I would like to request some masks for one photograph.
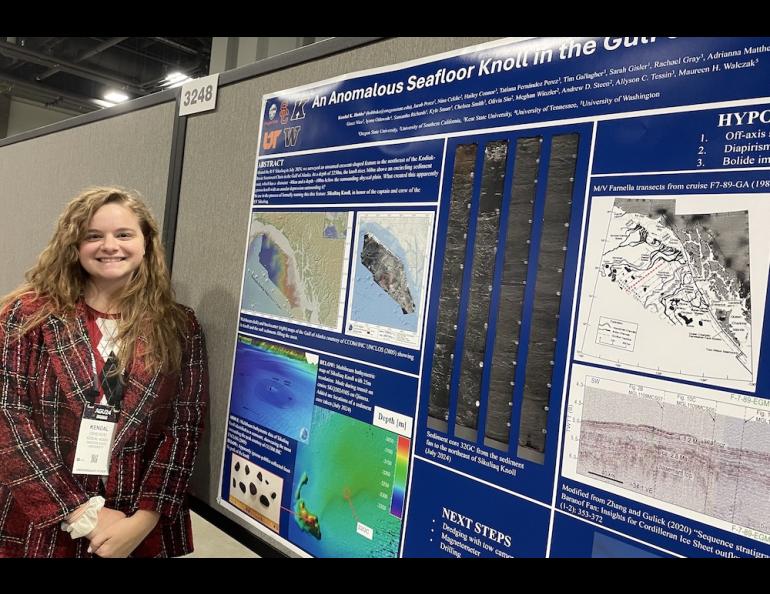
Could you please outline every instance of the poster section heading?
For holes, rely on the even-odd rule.
[[[724,169],[742,169],[754,167],[766,167],[770,165],[770,104],[746,107],[734,107],[606,121],[599,124],[593,166],[593,175],[641,172],[655,172]],[[696,189],[703,190],[721,189],[707,186]],[[767,189],[767,185],[748,189]]]
[[[446,472],[437,466],[415,459],[412,492],[425,495],[411,500],[403,554],[408,557],[485,558],[540,557],[545,555],[549,509],[545,506],[535,504],[452,473]]]
[[[254,206],[301,204],[410,202],[435,202],[438,198],[439,177],[444,141],[429,141],[418,143],[396,144],[352,150],[344,150],[308,155],[258,160],[254,197]]]
[[[770,46],[757,39],[625,37],[605,37],[592,39],[561,38],[513,43],[402,69],[348,79],[321,86],[274,95],[265,100],[260,155],[457,132],[488,127],[506,126],[743,98],[750,96],[765,96],[770,61],[762,58],[770,51]]]

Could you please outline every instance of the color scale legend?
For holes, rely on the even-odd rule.
[[[405,496],[406,483],[408,467],[408,461],[410,445],[410,439],[399,435],[398,439],[394,479],[393,484],[390,514],[402,519]]]

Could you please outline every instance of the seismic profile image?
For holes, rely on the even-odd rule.
[[[591,293],[584,335],[579,344],[579,352],[629,366],[664,371],[707,380],[754,381],[748,211],[676,215],[676,198],[654,199],[614,199],[594,288]]]
[[[228,501],[236,507],[276,532],[279,532],[280,522],[281,501],[283,489],[283,478],[280,477],[233,452],[230,467],[230,485]]]
[[[704,392],[702,397],[601,378],[586,377],[579,429],[579,447],[576,468],[578,475],[608,484],[609,490],[621,489],[659,500],[721,520],[734,526],[762,532],[765,543],[770,537],[770,501],[767,496],[770,485],[770,413],[766,409],[740,404],[741,400],[726,400],[722,392]]]
[[[422,288],[427,270],[427,255],[432,231],[433,213],[361,213],[359,217],[356,262],[354,270],[355,275],[350,317],[353,321],[414,332],[417,331],[420,305],[422,301]]]
[[[390,513],[397,435],[386,430],[319,407],[315,407],[310,442],[298,446],[292,490],[292,509],[294,513],[288,528],[288,540],[317,557],[397,557],[402,520]]]
[[[296,322],[316,325],[340,331],[343,303],[342,293],[348,265],[347,254],[350,240],[349,231],[352,213],[344,212],[272,212],[256,211],[252,215],[241,308],[249,312]]]
[[[308,441],[312,417],[319,356],[314,354],[256,339],[240,336],[237,343],[231,402],[231,413],[299,441]]]

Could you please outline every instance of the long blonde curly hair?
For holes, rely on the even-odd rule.
[[[58,220],[53,236],[33,267],[25,273],[26,282],[0,300],[0,313],[21,297],[40,299],[41,307],[25,321],[22,332],[26,333],[40,325],[50,314],[65,319],[74,319],[77,302],[82,298],[89,276],[80,264],[79,245],[84,240],[89,223],[97,210],[107,204],[114,203],[126,207],[137,217],[145,242],[145,256],[130,280],[115,298],[114,304],[120,315],[117,338],[121,342],[118,373],[123,373],[135,353],[147,370],[153,373],[161,368],[168,372],[179,371],[181,362],[182,338],[187,322],[187,315],[184,309],[176,304],[157,223],[137,192],[117,187],[94,187],[85,190],[69,202]],[[146,342],[136,351],[140,336]]]

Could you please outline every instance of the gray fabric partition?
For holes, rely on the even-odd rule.
[[[0,146],[0,209],[3,214],[0,218],[0,252],[5,256],[0,272],[0,294],[5,294],[21,283],[24,274],[50,239],[57,218],[66,202],[83,188],[93,185],[118,185],[139,190],[146,199],[162,226],[167,190],[175,107],[175,101],[168,102],[14,143]]]
[[[251,70],[249,66],[222,75],[216,110],[187,117],[172,274],[178,300],[195,308],[206,331],[211,372],[211,400],[205,438],[192,483],[191,493],[228,518],[262,537],[256,530],[216,504],[234,350],[242,272],[258,138],[261,98],[265,94],[363,70],[396,64],[484,42],[491,38],[401,38],[384,40],[265,74],[226,84]],[[0,270],[0,293],[5,293],[17,286],[51,236],[54,223],[64,204],[83,188],[93,185],[118,185],[140,190],[163,227],[167,199],[175,199],[172,182],[180,172],[170,170],[177,102],[163,98],[148,106],[126,104],[121,111],[110,110],[101,117],[82,116],[67,123],[22,136],[17,142],[0,143],[0,204],[4,213],[0,220],[0,248],[7,258]],[[269,543],[288,553],[277,538],[267,539]],[[287,53],[276,66],[294,59]]]
[[[335,55],[221,87],[218,94],[216,110],[188,117],[173,270],[174,283],[179,300],[195,308],[206,331],[211,372],[211,398],[205,443],[201,452],[193,479],[192,494],[247,529],[249,525],[216,504],[236,334],[240,291],[258,136],[262,95],[366,69],[390,65],[484,42],[490,38],[400,38],[385,40]],[[286,550],[277,539],[269,539],[279,549]]]

